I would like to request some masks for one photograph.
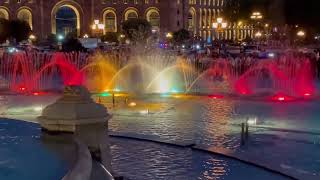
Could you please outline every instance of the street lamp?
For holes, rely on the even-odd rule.
[[[57,37],[59,50],[62,50],[62,41],[64,40],[64,36],[62,34],[58,34]]]
[[[61,41],[59,42],[63,41],[64,37],[64,36],[60,34],[58,35],[57,36],[58,41]]]
[[[88,34],[84,34],[83,38],[89,38]]]
[[[36,40],[36,36],[32,34],[29,36],[30,41],[31,40],[32,41]]]
[[[227,28],[227,22],[224,22],[223,18],[219,17],[215,20],[217,21],[212,23],[212,27],[216,32],[218,36],[218,40],[220,40],[220,38],[219,33],[223,33],[224,29]],[[220,54],[220,48],[221,48],[219,45],[218,53]]]
[[[262,33],[259,31],[255,33],[255,37],[257,38],[261,38],[262,37]]]
[[[166,38],[170,39],[174,37],[173,36],[171,32],[169,32],[166,34]]]
[[[259,12],[253,12],[251,16],[249,17],[253,20],[259,20],[263,18],[262,14]]]
[[[297,36],[302,38],[306,36],[305,35],[306,33],[302,30],[301,30],[297,32]]]
[[[224,22],[223,18],[219,17],[215,20],[217,21],[212,23],[212,27],[215,31],[219,33],[223,32],[226,27],[227,29],[227,22]]]
[[[104,24],[102,24],[98,21],[100,20],[94,20],[94,23],[91,28],[93,32],[93,34],[97,34],[98,35],[103,34],[104,26]]]

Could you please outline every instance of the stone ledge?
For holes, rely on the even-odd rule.
[[[77,146],[77,159],[72,169],[70,169],[68,173],[61,179],[63,180],[90,180],[92,169],[92,160],[90,152],[87,146],[83,144],[80,140],[74,139],[76,140],[74,140]]]
[[[79,119],[75,120],[63,119],[57,119],[49,118],[42,116],[38,117],[37,119],[39,120],[40,124],[56,125],[75,125],[90,124],[101,123],[108,122],[108,120],[112,118],[112,115],[108,115],[106,116],[97,118]]]

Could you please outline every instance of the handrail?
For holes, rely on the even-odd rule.
[[[103,164],[97,161],[95,161],[96,164],[100,166],[100,168],[104,171],[102,171],[104,174],[102,176],[103,179],[106,180],[114,180],[114,177],[112,175],[106,168]]]

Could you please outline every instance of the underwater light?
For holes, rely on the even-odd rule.
[[[112,95],[109,93],[101,93],[102,98],[103,97],[107,97]]]
[[[222,95],[210,95],[209,98],[216,99],[221,99],[225,97]]]
[[[305,93],[304,96],[307,97],[311,96],[311,94],[309,93]]]
[[[177,93],[180,92],[176,89],[171,89],[170,92],[173,93]]]
[[[289,101],[293,100],[293,98],[289,96],[282,94],[276,94],[278,95],[274,95],[272,98],[272,100],[277,101],[283,102],[284,101]]]

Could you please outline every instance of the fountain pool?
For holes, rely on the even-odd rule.
[[[0,119],[0,136],[1,140],[0,147],[0,179],[13,180],[27,179],[40,180],[54,180],[61,179],[66,173],[68,169],[67,163],[57,154],[50,150],[50,148],[43,143],[40,138],[41,132],[40,127],[36,124],[13,120],[4,119]]]
[[[114,116],[109,124],[111,133],[119,134],[132,137],[140,137],[157,141],[162,141],[181,144],[195,144],[201,148],[207,149],[218,147],[230,151],[232,155],[246,158],[252,162],[262,164],[300,179],[319,179],[319,166],[320,156],[316,152],[320,149],[319,142],[320,128],[318,107],[320,103],[317,99],[293,101],[270,101],[219,96],[215,97],[201,96],[171,95],[162,96],[154,95],[140,97],[126,96],[115,96],[115,105],[112,104],[112,97],[92,95],[95,100],[105,105]],[[35,96],[23,96],[7,96],[6,107],[3,111],[2,116],[33,121],[39,112],[36,107],[43,107],[55,100],[57,96],[53,95]],[[241,145],[240,136],[241,128],[240,124],[247,121],[249,125],[249,140],[245,145]],[[125,175],[129,173],[126,169],[118,169]]]

